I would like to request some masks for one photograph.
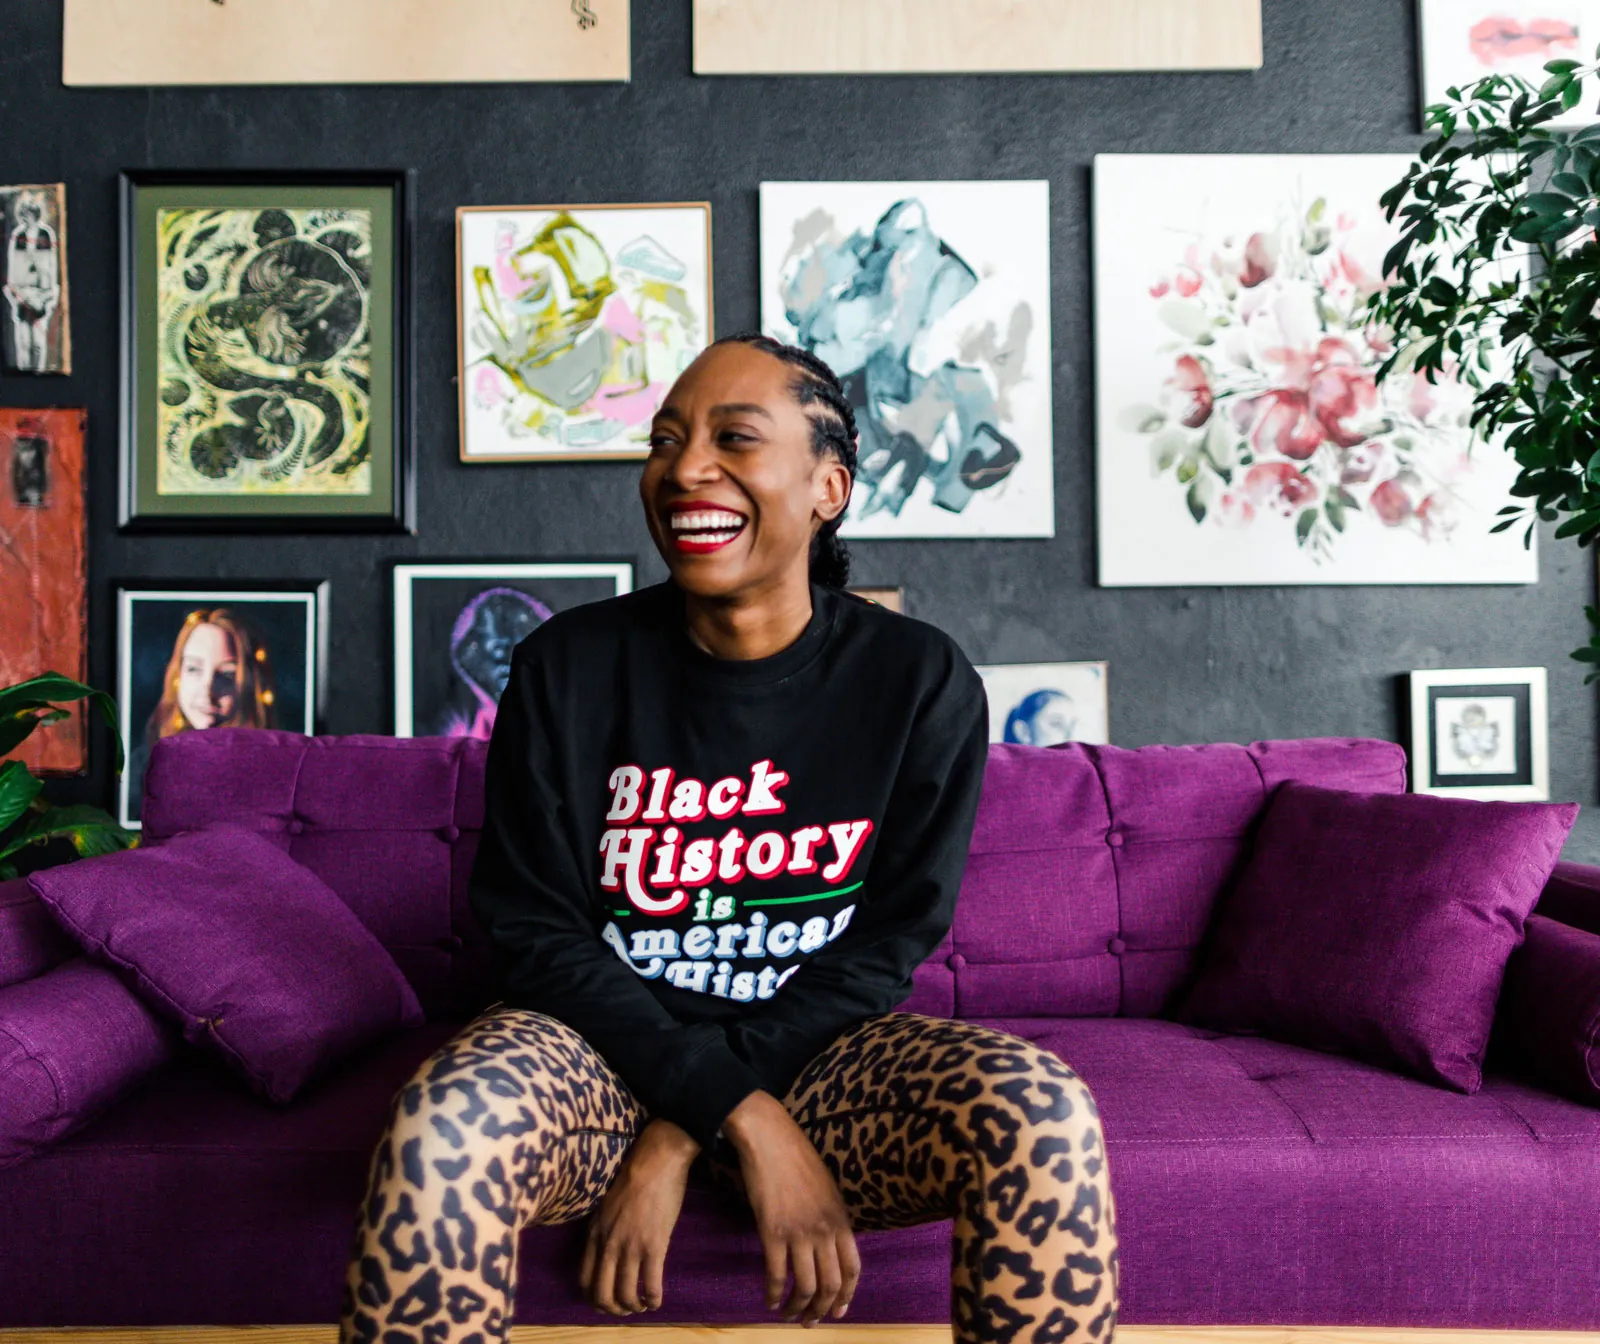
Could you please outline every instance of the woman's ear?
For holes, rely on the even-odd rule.
[[[853,483],[849,470],[834,457],[828,456],[818,463],[817,481],[818,493],[814,508],[817,515],[823,523],[831,522],[843,512],[848,504]]]

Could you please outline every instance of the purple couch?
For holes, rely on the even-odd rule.
[[[1124,1323],[1600,1328],[1600,1112],[1492,1071],[1479,1094],[1465,1096],[1328,1054],[1176,1024],[1160,1017],[1190,973],[1213,903],[1238,866],[1268,791],[1285,778],[1372,791],[1404,790],[1404,757],[1395,745],[1353,739],[1172,748],[994,748],[953,934],[919,972],[910,1010],[988,1021],[1049,1046],[1083,1075],[1099,1101],[1120,1217]],[[192,1051],[58,1148],[0,1173],[0,1326],[310,1323],[334,1321],[367,1159],[390,1097],[419,1061],[487,1001],[484,948],[464,895],[481,817],[483,748],[476,742],[217,731],[168,739],[153,753],[144,804],[148,840],[227,818],[275,837],[338,892],[396,956],[431,1017],[275,1110]],[[704,1190],[692,1190],[671,1249],[665,1310],[648,1320],[729,1324],[761,1322],[758,1243],[747,1214]],[[911,1324],[947,1321],[946,1224],[861,1237],[864,1273],[852,1320]],[[522,1239],[518,1323],[600,1323],[574,1292],[579,1228],[530,1229]],[[67,952],[11,887],[0,888],[0,956],[42,967]],[[1600,929],[1600,874],[1562,867],[1546,896],[1547,914]]]

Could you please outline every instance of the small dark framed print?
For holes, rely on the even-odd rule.
[[[322,720],[326,689],[328,582],[295,580],[275,583],[250,582],[235,584],[131,581],[117,588],[118,700],[129,763],[119,782],[118,815],[123,826],[138,828],[144,775],[155,742],[178,733],[225,727],[284,729],[312,735]]]
[[[557,611],[626,593],[633,589],[633,565],[623,562],[558,562],[546,563],[472,561],[429,563],[396,563],[393,572],[394,694],[395,736],[402,737],[429,735],[489,738],[516,644]]]
[[[848,588],[849,593],[903,615],[904,609],[904,590],[900,587],[876,587],[865,586]]]
[[[1545,800],[1549,799],[1547,676],[1544,667],[1412,671],[1409,677],[1412,788],[1417,793],[1490,800]]]
[[[402,171],[201,173],[143,170],[122,175],[122,337],[120,526],[125,530],[218,531],[413,531],[414,518],[410,420],[410,176]]]

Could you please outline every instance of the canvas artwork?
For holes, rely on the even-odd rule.
[[[1415,792],[1490,800],[1548,800],[1547,670],[1535,667],[1414,671],[1410,676],[1412,788]]]
[[[139,827],[144,777],[154,745],[162,739],[180,733],[226,727],[281,729],[313,734],[325,684],[327,583],[296,582],[228,587],[153,585],[118,588],[118,702],[128,762],[119,782],[119,818],[124,826]]]
[[[1421,27],[1424,107],[1446,100],[1451,86],[1465,91],[1485,77],[1498,74],[1519,76],[1536,88],[1548,78],[1543,65],[1552,60],[1569,59],[1588,64],[1600,39],[1600,0],[1421,0],[1420,21]],[[1547,124],[1558,127],[1592,124],[1600,119],[1600,108],[1592,87],[1581,104]]]
[[[900,587],[851,587],[849,592],[897,613],[904,613],[904,590]]]
[[[1073,662],[978,666],[988,699],[991,742],[1047,747],[1069,742],[1109,743],[1108,665],[1103,662]]]
[[[856,411],[860,436],[858,473],[842,535],[854,538],[1051,537],[1054,533],[1050,334],[1049,193],[1044,181],[765,184],[761,186],[762,323],[766,333],[814,352],[839,374]]]
[[[0,355],[8,372],[38,374],[67,374],[72,372],[66,252],[65,185],[55,184],[0,186],[0,237],[3,241],[0,263]]]
[[[459,369],[462,459],[468,462],[645,457],[651,419],[673,381],[712,338],[710,206],[693,204],[572,207],[469,207],[458,210]]]
[[[1537,558],[1516,532],[1490,535],[1517,472],[1511,455],[1470,428],[1472,388],[1463,381],[1401,374],[1378,386],[1374,372],[1393,347],[1360,315],[1397,231],[1383,220],[1378,198],[1407,171],[1406,156],[1097,156],[1095,168],[1099,580],[1103,586],[1403,583],[1530,583],[1537,580]]]
[[[489,739],[516,645],[557,611],[629,592],[633,586],[633,566],[625,563],[530,563],[464,562],[456,563],[404,563],[394,566],[393,596],[395,736],[432,735]]]
[[[85,414],[82,410],[0,409],[0,686],[11,685],[52,670],[81,681],[86,677],[86,552],[84,476]],[[6,755],[20,760],[37,774],[75,774],[86,770],[88,759],[86,715],[82,704],[72,706],[67,717],[37,731]]]

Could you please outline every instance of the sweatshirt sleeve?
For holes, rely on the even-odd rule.
[[[569,801],[559,783],[559,740],[544,702],[539,671],[525,644],[518,649],[498,711],[487,756],[484,826],[469,889],[470,905],[495,947],[509,1005],[544,1013],[570,1026],[600,1053],[651,1115],[678,1123],[708,1151],[727,1114],[762,1082],[733,1052],[720,1024],[680,1024],[598,934],[587,892],[583,859],[574,852]]]
[[[914,722],[884,815],[866,881],[866,893],[845,933],[804,962],[778,995],[726,1029],[733,1052],[756,1073],[764,1089],[780,1099],[812,1057],[850,1025],[892,1010],[909,995],[913,970],[935,949],[950,927],[968,852],[987,761],[988,710],[981,678],[953,649],[950,667]]]

